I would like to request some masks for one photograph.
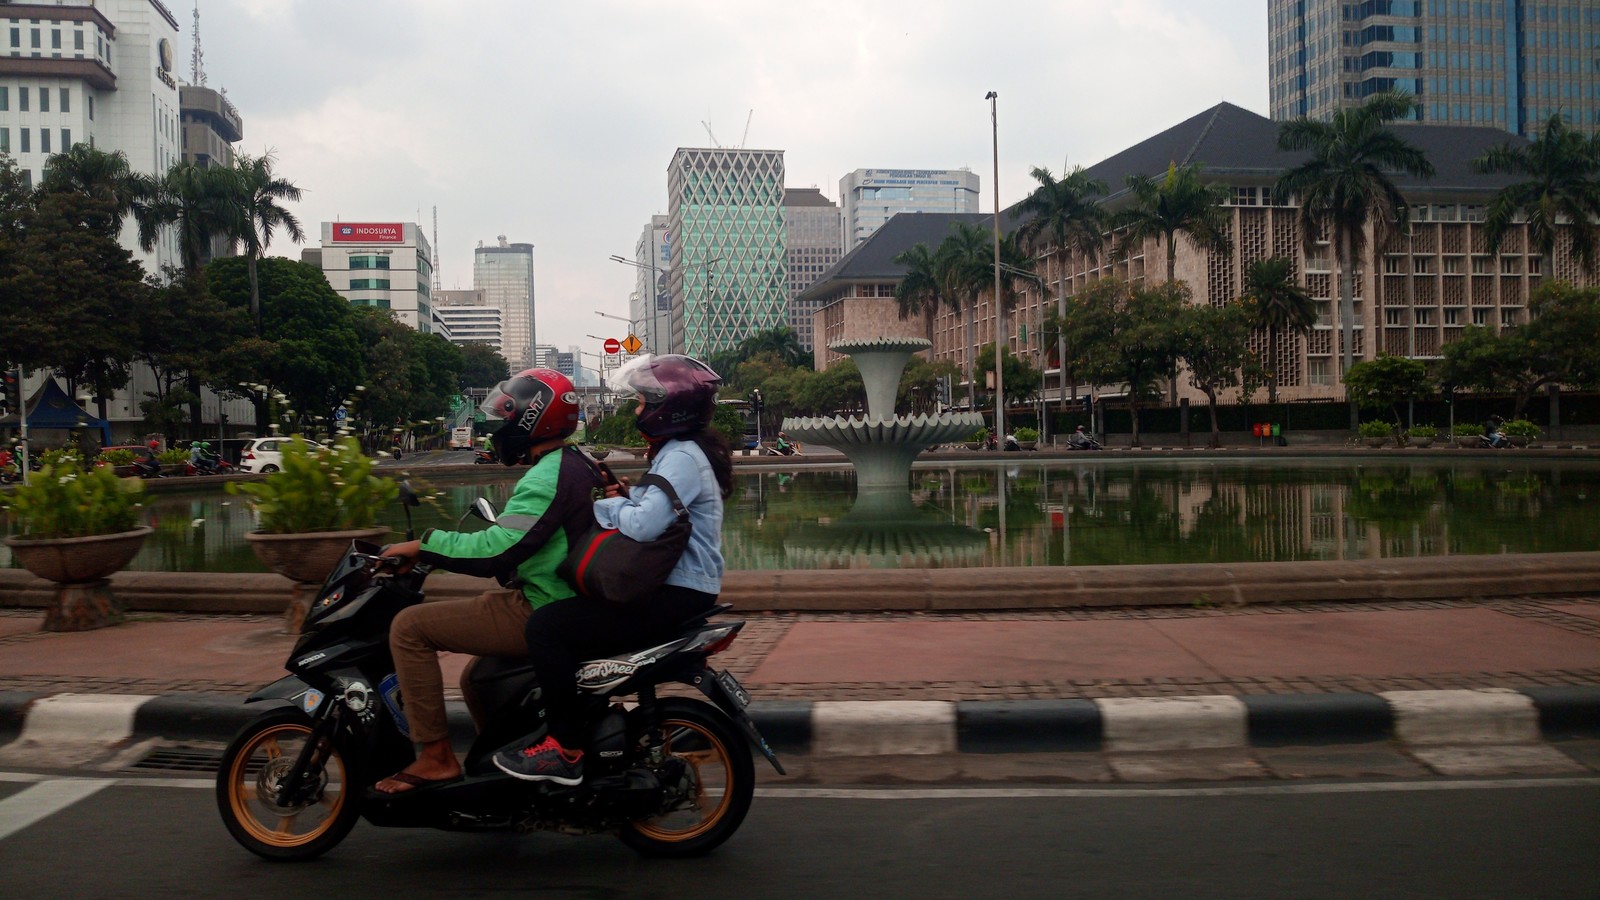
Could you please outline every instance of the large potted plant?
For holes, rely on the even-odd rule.
[[[1504,423],[1502,430],[1511,446],[1526,447],[1539,436],[1540,430],[1532,421],[1524,419],[1514,419]]]
[[[23,484],[0,496],[0,507],[4,507],[12,534],[4,540],[15,558],[28,572],[57,584],[42,627],[47,631],[82,631],[120,623],[124,610],[111,591],[107,577],[131,561],[153,529],[139,523],[144,485],[137,479],[118,478],[111,468],[95,468],[85,472],[70,463],[45,464]]]
[[[1437,430],[1435,426],[1424,424],[1410,426],[1406,433],[1409,445],[1421,448],[1431,447],[1437,436]]]
[[[303,439],[296,437],[283,444],[281,468],[256,482],[227,484],[227,492],[245,497],[257,516],[259,529],[244,536],[264,566],[296,583],[286,617],[286,629],[296,632],[315,589],[355,539],[380,543],[390,528],[376,524],[379,511],[398,496],[398,487],[392,480],[374,474],[375,461],[362,453],[356,440],[349,437],[312,451]]]
[[[1378,448],[1383,446],[1391,440],[1394,429],[1392,424],[1383,420],[1374,420],[1360,423],[1358,430],[1360,436],[1369,447]]]
[[[1038,430],[1030,427],[1023,426],[1015,429],[1014,434],[1021,449],[1025,451],[1031,451],[1036,449],[1039,436]]]

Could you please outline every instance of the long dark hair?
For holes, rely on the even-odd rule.
[[[701,449],[711,466],[719,486],[721,498],[726,501],[733,493],[731,451],[725,437],[718,431],[708,426],[694,432],[660,440],[648,440],[647,460],[652,462],[661,446],[671,440],[683,440],[693,442]]]

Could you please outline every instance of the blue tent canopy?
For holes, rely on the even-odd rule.
[[[28,406],[27,423],[29,429],[95,429],[100,432],[102,445],[108,445],[110,441],[108,422],[87,412],[65,392],[54,378],[48,378],[40,389],[36,391]],[[15,428],[20,427],[20,418],[16,413],[0,418],[0,427]]]

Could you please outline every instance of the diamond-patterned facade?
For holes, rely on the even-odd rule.
[[[785,172],[783,151],[679,148],[669,167],[669,214],[671,317],[671,343],[674,350],[702,358],[732,348],[751,334],[786,324],[787,292],[786,237],[782,204]]]

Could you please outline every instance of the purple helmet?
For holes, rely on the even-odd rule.
[[[722,382],[721,377],[704,363],[685,355],[669,355],[654,357],[646,355],[624,366],[608,381],[617,392],[639,394],[645,405],[638,411],[637,426],[647,437],[664,438],[692,433],[709,426],[714,414],[716,393]]]

